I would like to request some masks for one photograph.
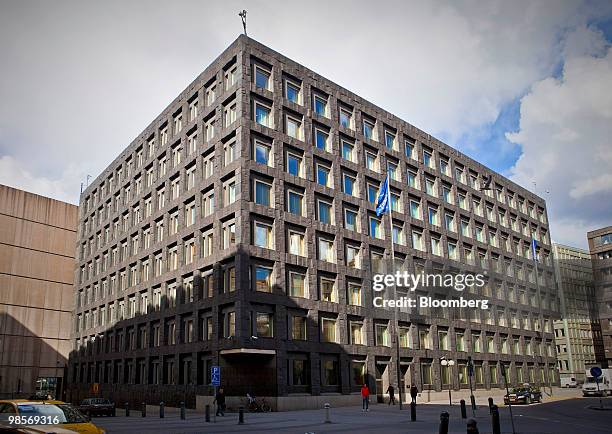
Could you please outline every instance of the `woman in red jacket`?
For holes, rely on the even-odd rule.
[[[369,395],[370,393],[367,384],[363,384],[362,388],[361,389],[361,395],[363,403],[362,406],[362,411],[369,411]]]

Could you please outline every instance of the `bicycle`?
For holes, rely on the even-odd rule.
[[[266,402],[264,398],[261,399],[261,402],[258,402],[256,398],[247,393],[246,397],[247,399],[247,403],[246,407],[249,412],[271,412],[271,406]]]

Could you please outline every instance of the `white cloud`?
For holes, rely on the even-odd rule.
[[[34,175],[24,166],[20,162],[9,156],[4,156],[0,158],[0,184],[2,184],[27,191],[33,193],[76,204],[78,204],[78,200],[74,201],[77,196],[77,200],[80,189],[79,179],[83,176],[81,172],[73,166],[67,167],[60,177],[53,179]]]
[[[520,130],[507,136],[510,140],[521,145],[523,153],[511,171],[512,179],[524,185],[530,185],[534,182],[543,189],[549,190],[550,194],[544,196],[548,204],[553,239],[567,244],[586,245],[586,231],[612,223],[612,94],[612,49],[600,32],[592,28],[581,27],[568,35],[565,45],[566,58],[561,77],[557,79],[550,77],[535,83],[530,92],[521,99]]]

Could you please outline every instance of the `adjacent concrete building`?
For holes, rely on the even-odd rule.
[[[597,301],[599,312],[599,319],[604,350],[598,360],[603,367],[612,367],[612,225],[611,226],[588,232],[587,237],[591,256]]]
[[[559,244],[553,242],[553,257],[555,265],[556,278],[559,288],[561,318],[554,323],[555,336],[559,373],[561,378],[574,379],[578,384],[585,381],[585,370],[597,363],[597,356],[602,354],[601,334],[590,253],[585,250]]]
[[[175,403],[184,399],[193,406],[197,395],[210,395],[210,366],[220,365],[227,395],[241,397],[248,393],[271,397],[277,409],[318,404],[318,398],[335,403],[356,402],[364,380],[380,398],[390,383],[432,390],[469,388],[468,357],[474,359],[474,388],[502,388],[502,365],[508,367],[510,382],[557,383],[553,322],[559,314],[545,201],[422,131],[325,78],[245,36],[240,36],[144,130],[82,194],[79,216],[74,350],[70,360],[71,399],[76,400],[89,393],[90,385],[98,382],[101,393],[123,400]],[[477,293],[428,293],[439,298],[475,297],[489,300],[491,308],[485,311],[432,308],[400,311],[397,326],[391,311],[373,306],[372,276],[388,268],[393,238],[396,270],[487,273],[487,284]],[[374,201],[386,173],[390,174],[393,225],[376,216]],[[531,239],[538,239],[537,264],[532,256]],[[399,336],[399,365],[393,338],[396,325]],[[456,361],[454,367],[441,366],[441,357]]]
[[[27,396],[37,392],[60,396],[71,344],[70,340],[74,294],[73,282],[75,267],[74,251],[76,243],[77,206],[5,186],[0,184],[0,397],[12,397]]]

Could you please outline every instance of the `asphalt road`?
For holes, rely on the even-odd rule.
[[[418,405],[417,422],[410,422],[410,412],[407,406],[400,412],[397,406],[372,405],[366,414],[358,407],[331,408],[331,424],[324,423],[324,410],[313,410],[259,414],[245,413],[245,424],[238,425],[238,414],[232,413],[216,418],[216,423],[205,423],[203,415],[189,410],[186,420],[180,420],[177,414],[167,414],[165,418],[152,417],[142,418],[139,413],[132,411],[132,417],[119,416],[112,418],[95,418],[94,422],[112,434],[157,433],[231,433],[235,432],[268,433],[355,433],[438,433],[440,413],[447,410],[450,415],[449,434],[466,434],[466,421],[460,418],[459,406],[437,405]],[[588,408],[599,405],[598,398],[578,398],[521,406],[513,406],[515,434],[612,434],[612,398],[604,398],[604,404],[610,411],[599,411]],[[492,432],[488,407],[479,407],[476,412],[476,419],[481,434]],[[502,433],[513,433],[508,407],[501,407]],[[472,416],[468,407],[468,418]]]

